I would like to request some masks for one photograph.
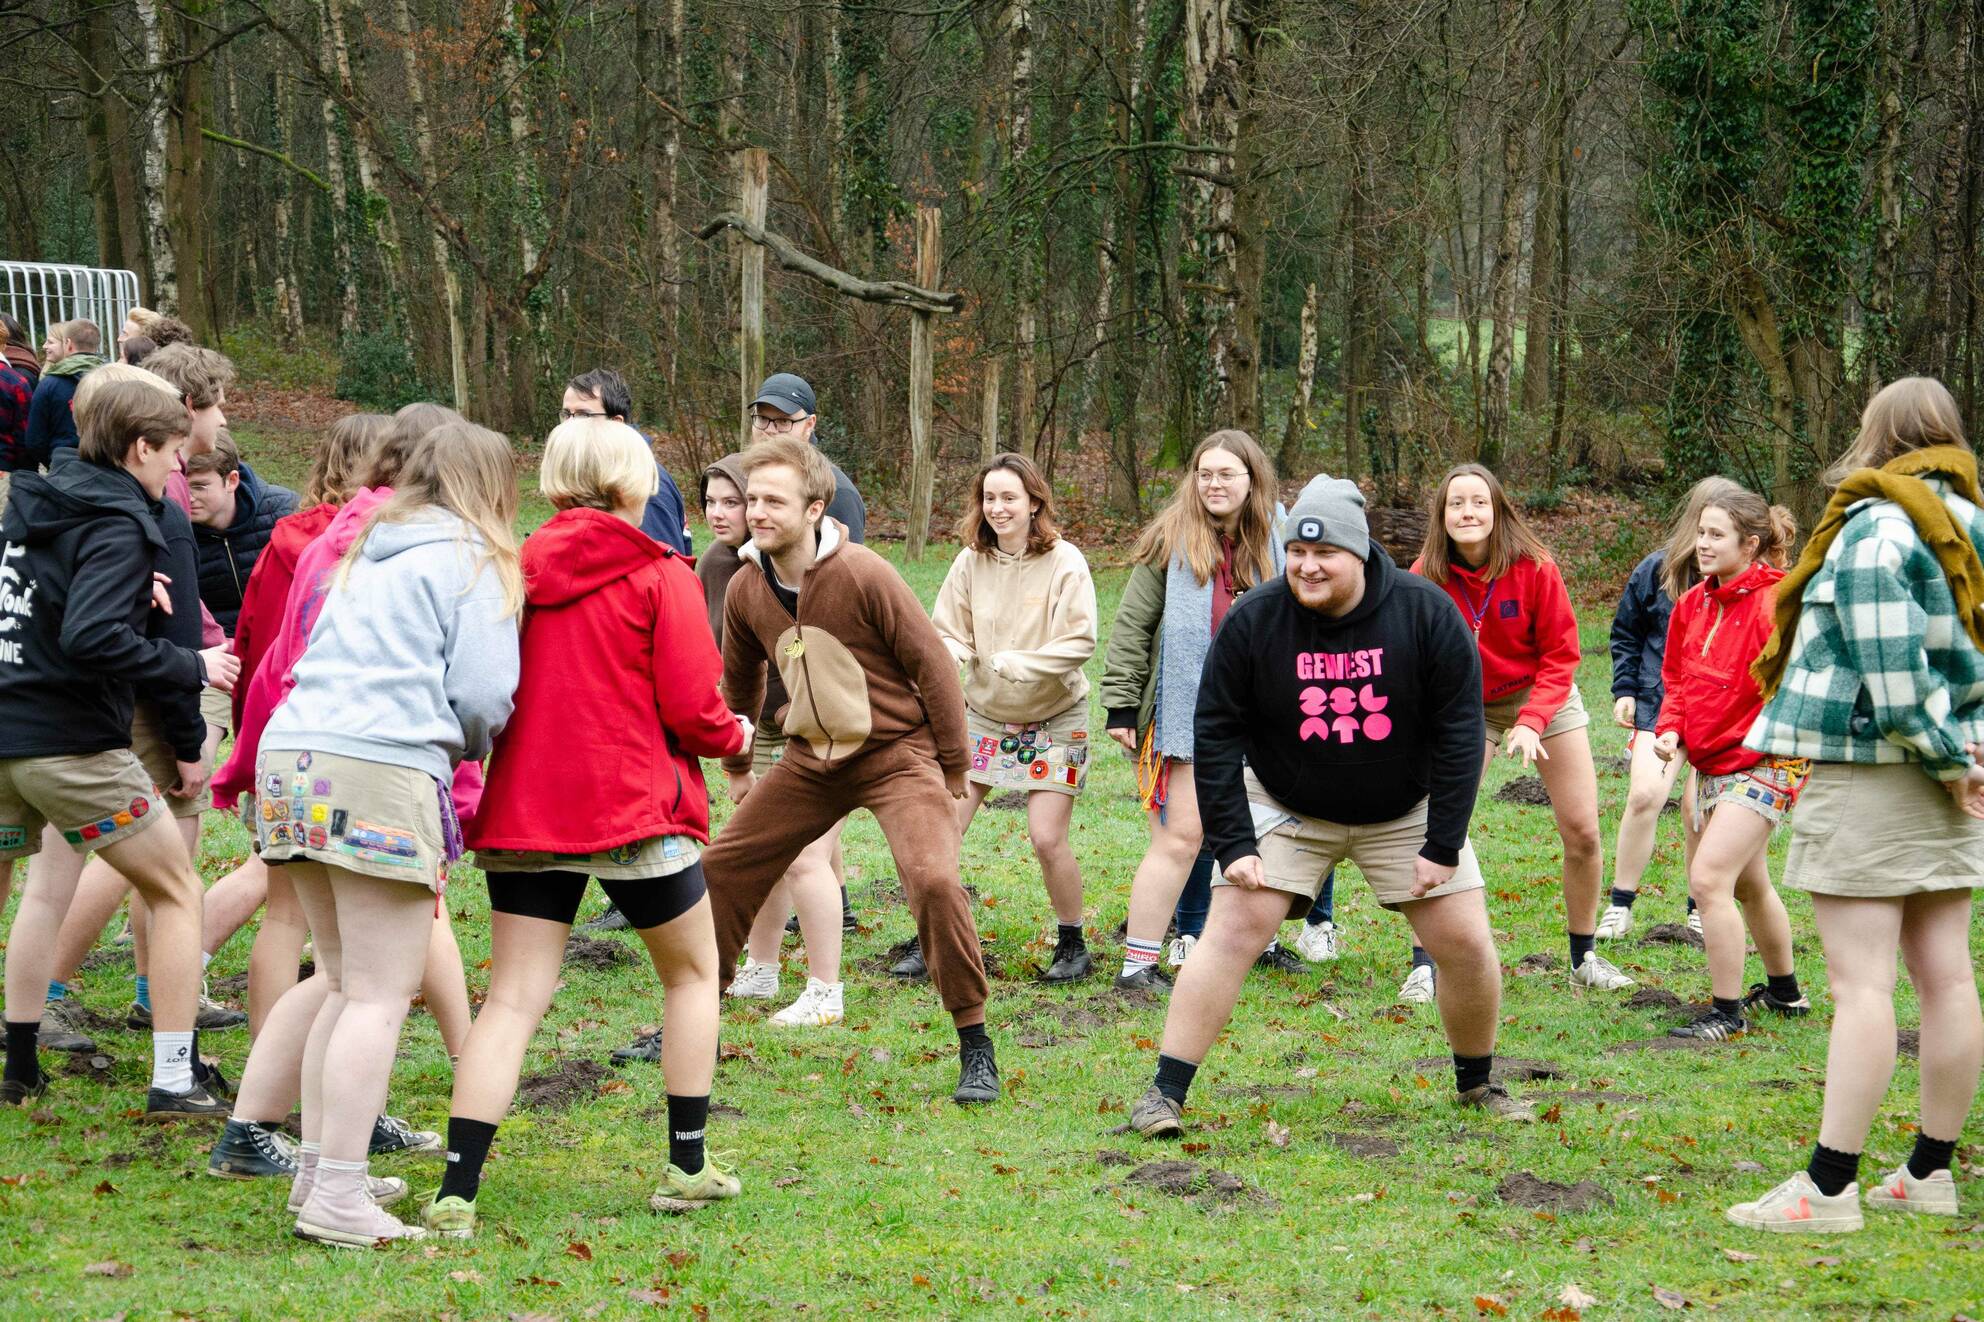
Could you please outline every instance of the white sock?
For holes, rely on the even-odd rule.
[[[151,1087],[182,1095],[193,1088],[193,1045],[195,1034],[191,1030],[179,1032],[154,1031],[153,1035],[154,1064]]]
[[[214,954],[202,952],[202,970],[203,976],[214,958]]]
[[[1138,972],[1144,967],[1153,966],[1158,962],[1162,942],[1156,943],[1145,942],[1126,938],[1125,956],[1121,972],[1125,976]]]

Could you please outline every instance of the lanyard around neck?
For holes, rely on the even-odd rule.
[[[1491,581],[1477,608],[1465,581],[1456,576],[1455,581],[1460,588],[1465,607],[1469,613],[1471,629],[1478,640],[1488,609],[1500,584],[1500,579]]]

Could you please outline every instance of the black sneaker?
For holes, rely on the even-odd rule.
[[[203,1057],[195,1057],[193,1072],[196,1085],[204,1088],[210,1093],[225,1100],[232,1100],[235,1093],[234,1087],[215,1062]]]
[[[1712,1007],[1690,1023],[1670,1029],[1669,1036],[1711,1042],[1727,1041],[1743,1036],[1747,1030],[1746,1020],[1739,1016],[1732,1016]]]
[[[960,1078],[953,1097],[954,1102],[961,1105],[989,1103],[997,1100],[1002,1090],[992,1042],[988,1039],[981,1043],[960,1044]]]
[[[796,912],[788,917],[783,930],[788,934],[798,934],[800,930],[798,918]]]
[[[657,1063],[661,1060],[662,1033],[638,1035],[630,1044],[613,1050],[610,1055],[611,1062],[616,1065],[638,1062]]]
[[[209,998],[203,989],[199,1002],[195,1028],[200,1031],[219,1031],[244,1026],[249,1020],[245,1012],[223,1005]]]
[[[49,1084],[49,1076],[45,1073],[40,1073],[34,1082],[25,1084],[11,1080],[0,1081],[0,1105],[18,1106],[42,1096],[47,1092]]]
[[[857,933],[860,929],[859,920],[852,908],[844,903],[843,911],[841,920],[843,933]]]
[[[426,1152],[443,1150],[442,1137],[437,1132],[413,1130],[405,1121],[383,1114],[375,1120],[368,1153],[375,1156],[403,1152]]]
[[[630,923],[626,916],[616,907],[610,907],[605,911],[593,919],[581,924],[577,930],[582,933],[593,934],[624,930],[630,927]]]
[[[1113,981],[1113,988],[1119,992],[1138,991],[1160,992],[1168,987],[1170,980],[1154,962],[1128,974],[1118,974]]]
[[[45,1002],[37,1044],[45,1049],[68,1052],[93,1052],[96,1048],[95,1041],[84,1032],[86,1022],[81,1004],[69,996]]]
[[[127,1011],[126,1027],[135,1031],[150,1031],[154,1026],[151,1006],[134,1001]]]
[[[1263,952],[1255,961],[1255,967],[1287,973],[1306,972],[1306,965],[1298,956],[1277,941]]]
[[[903,950],[902,954],[890,968],[889,973],[896,978],[912,981],[922,981],[928,978],[928,969],[918,941],[913,938]]]
[[[1051,965],[1042,977],[1042,981],[1048,983],[1066,983],[1086,978],[1094,972],[1093,958],[1084,943],[1069,943],[1057,946]]]
[[[1752,985],[1742,1002],[1745,1007],[1760,1005],[1765,1009],[1786,1017],[1805,1017],[1811,1013],[1812,1007],[1809,998],[1802,993],[1794,1000],[1780,999],[1770,991],[1766,983]]]
[[[204,1087],[197,1083],[185,1093],[175,1093],[154,1086],[148,1090],[146,1109],[143,1119],[149,1122],[164,1122],[187,1118],[226,1119],[231,1109],[230,1103],[215,1097]]]
[[[212,1148],[206,1173],[214,1177],[239,1180],[295,1176],[298,1164],[292,1150],[273,1128],[266,1128],[254,1122],[230,1118],[221,1137]]]

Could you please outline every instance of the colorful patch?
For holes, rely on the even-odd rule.
[[[338,850],[362,861],[395,866],[413,868],[419,866],[419,859],[352,844],[349,840],[342,840],[335,846]]]
[[[402,828],[384,827],[361,821],[354,821],[347,832],[343,832],[343,847],[355,851],[371,851],[407,859],[417,859],[420,851],[414,832]]]
[[[1013,753],[1019,746],[1019,740],[1014,736],[1008,735],[1000,740],[999,747],[1003,753]]]
[[[323,826],[309,828],[308,843],[311,848],[323,849],[328,846],[328,832]]]
[[[1088,737],[1088,733],[1084,730],[1077,730],[1071,735],[1071,739],[1075,741],[1086,741]]]
[[[111,835],[117,831],[119,824],[113,817],[104,819],[96,823],[100,835]]]
[[[272,772],[267,774],[264,779],[264,796],[274,798],[281,798],[284,793],[284,779],[281,774]]]
[[[998,749],[999,741],[991,736],[983,736],[978,742],[978,753],[989,755]]]
[[[306,751],[300,754],[296,761],[296,769],[299,771],[307,771],[311,765],[313,760],[312,754]]]
[[[346,811],[341,809],[337,809],[332,811],[331,820],[331,834],[339,836],[343,835],[347,827],[348,815]]]
[[[292,844],[293,840],[293,834],[290,824],[285,821],[279,821],[270,826],[267,835],[267,843],[271,846]]]
[[[1072,767],[1079,767],[1086,762],[1088,755],[1088,750],[1085,744],[1070,746],[1066,751],[1066,763]]]
[[[1022,731],[1018,737],[1020,744],[1027,746],[1031,746],[1035,744],[1037,739],[1037,730],[1029,728]]]
[[[1017,758],[1023,764],[1030,763],[1036,758],[1036,750],[1030,746],[1022,746],[1017,753]]]
[[[305,796],[308,792],[309,780],[307,776],[300,774],[292,778],[290,789],[292,795],[298,797]]]
[[[636,841],[617,846],[607,851],[606,856],[610,863],[623,866],[635,862],[642,852],[642,842]]]
[[[286,820],[288,816],[288,800],[281,798],[263,798],[260,803],[261,819],[266,822],[271,822],[279,820]]]
[[[328,822],[330,817],[330,811],[327,805],[319,803],[310,805],[309,810],[309,819],[312,823],[321,824]]]
[[[150,811],[152,806],[151,802],[140,795],[133,799],[129,807],[129,811],[134,818],[142,818]]]
[[[1046,780],[1050,773],[1050,765],[1045,761],[1034,761],[1029,768],[1029,777],[1034,780]]]
[[[1004,756],[999,759],[998,766],[999,770],[1010,770],[1017,764],[1015,756]]]
[[[61,833],[66,841],[73,846],[82,844],[84,838],[79,831],[65,829]]]
[[[662,851],[664,859],[673,859],[681,856],[690,849],[689,841],[685,838],[678,836],[663,836]]]
[[[982,752],[972,755],[971,766],[974,771],[985,772],[988,768],[990,760],[988,756]]]
[[[115,814],[113,819],[118,828],[129,827],[136,819],[127,811]]]
[[[311,795],[318,797],[328,796],[332,791],[331,781],[326,778],[317,778],[312,781]]]
[[[1063,778],[1066,784],[1072,787],[1080,786],[1080,773],[1075,767],[1068,767],[1063,769]]]
[[[0,849],[14,849],[25,848],[27,843],[27,833],[24,827],[18,826],[5,826],[0,828]]]
[[[310,812],[310,807],[301,800],[300,798],[291,802],[291,815],[293,820],[300,823],[308,819]]]

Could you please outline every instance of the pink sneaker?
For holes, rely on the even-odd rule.
[[[298,1172],[293,1179],[287,1205],[290,1214],[300,1214],[308,1200],[316,1182],[318,1155],[298,1152]],[[368,1174],[366,1178],[367,1190],[373,1202],[378,1206],[387,1206],[407,1195],[409,1187],[405,1181],[396,1177],[375,1177]]]
[[[364,1172],[321,1171],[292,1231],[299,1238],[337,1247],[360,1248],[379,1247],[393,1241],[425,1238],[427,1231],[420,1226],[409,1226],[384,1211],[369,1197]]]

